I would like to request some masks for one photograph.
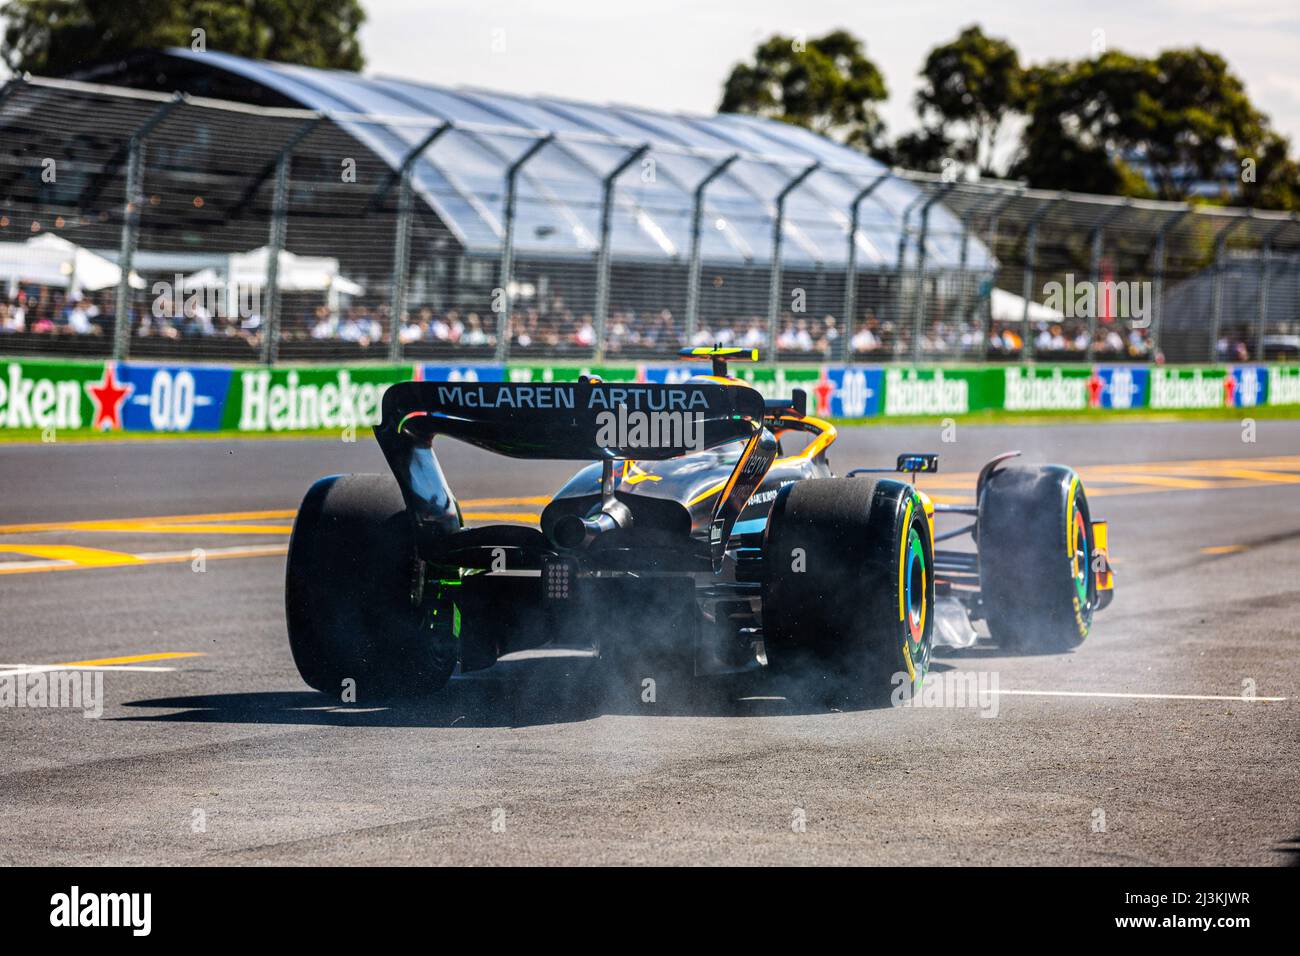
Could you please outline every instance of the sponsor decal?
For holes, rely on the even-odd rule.
[[[128,399],[134,390],[134,386],[129,383],[118,383],[116,363],[106,362],[103,367],[103,374],[99,382],[86,383],[85,389],[92,402],[93,410],[91,427],[96,430],[122,429],[121,411],[123,403]]]
[[[1274,366],[1269,369],[1266,392],[1268,405],[1289,405],[1300,404],[1300,367],[1294,367]]]
[[[582,376],[597,377],[602,381],[611,382],[629,382],[644,381],[637,367],[626,367],[622,368],[583,366],[535,366],[509,365],[505,379],[511,382],[575,382]],[[489,379],[480,378],[481,382]]]
[[[370,426],[378,423],[381,412],[381,399],[388,386],[412,377],[412,368],[384,366],[328,369],[313,368],[240,371],[233,377],[222,426],[243,431],[277,431],[301,429],[325,429]]]
[[[856,418],[880,415],[883,392],[884,370],[880,368],[843,367],[826,369],[826,377],[832,385],[829,401],[829,415],[833,417]]]
[[[121,424],[126,431],[212,431],[220,429],[223,409],[232,374],[230,369],[210,366],[165,366],[122,364],[117,369],[123,383],[132,390],[121,409]]]
[[[967,376],[947,373],[942,368],[931,371],[906,370],[891,368],[885,372],[885,416],[904,415],[957,414],[968,412],[971,408],[970,382]]]
[[[88,390],[90,384],[103,384],[104,370],[100,363],[75,364],[48,362],[12,361],[3,365],[3,372],[0,376],[0,427],[19,429],[63,430],[81,428],[90,421],[92,414],[92,398]]]
[[[1151,373],[1149,407],[1153,409],[1188,409],[1221,407],[1225,405],[1225,372],[1221,369],[1192,369],[1154,368]]]
[[[573,409],[579,404],[578,386],[566,383],[549,384],[515,384],[510,387],[488,389],[467,384],[446,384],[436,387],[439,404],[482,409],[496,408]],[[632,383],[603,385],[590,389],[585,404],[588,410],[599,409],[612,411],[625,408],[641,411],[660,412],[684,412],[710,408],[708,399],[703,390],[691,387],[665,388],[648,388]]]
[[[1081,410],[1089,406],[1089,381],[1091,375],[1088,369],[1037,368],[1007,367],[1004,371],[1004,408],[1009,411]]]
[[[501,382],[506,380],[506,371],[503,366],[483,365],[466,365],[458,366],[425,364],[417,366],[415,378],[421,381],[478,382]]]
[[[1143,366],[1119,365],[1115,366],[1098,366],[1088,383],[1090,408],[1125,410],[1145,407],[1148,387],[1149,370]]]
[[[1248,408],[1264,405],[1268,382],[1268,369],[1262,366],[1241,366],[1230,369],[1224,380],[1224,395],[1225,405]]]

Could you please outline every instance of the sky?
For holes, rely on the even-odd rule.
[[[964,27],[978,22],[988,34],[1011,40],[1023,63],[1090,56],[1098,40],[1108,49],[1150,55],[1167,48],[1199,44],[1224,55],[1256,103],[1300,152],[1300,0],[1062,0],[1055,2],[984,0],[980,2],[845,0],[427,0],[361,0],[369,18],[361,33],[368,71],[444,84],[701,113],[715,112],[728,71],[773,32],[810,38],[842,26],[865,41],[867,53],[883,72],[891,95],[882,110],[891,137],[914,127],[916,75],[931,47],[954,38]]]

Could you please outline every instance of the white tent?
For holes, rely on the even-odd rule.
[[[121,277],[121,269],[109,260],[52,233],[44,233],[22,243],[0,243],[0,279],[31,282],[43,285],[69,289],[73,293],[83,290],[97,290],[117,286]],[[131,287],[145,288],[145,281],[133,272],[130,278]]]
[[[991,293],[991,313],[993,321],[1002,322],[1021,322],[1025,316],[1025,298],[994,286]],[[1063,312],[1030,300],[1028,318],[1032,321],[1045,321],[1052,322],[1064,320]]]
[[[300,256],[281,249],[278,259],[278,286],[283,291],[325,291],[357,296],[365,291],[362,286],[339,275],[339,264],[336,258]],[[224,277],[219,275],[216,269],[208,268],[192,274],[183,280],[185,290],[231,285],[244,288],[260,288],[266,285],[271,250],[264,246],[248,252],[230,255]]]

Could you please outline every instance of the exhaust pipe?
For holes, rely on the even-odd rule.
[[[632,516],[630,510],[622,503],[615,499],[604,503],[601,510],[592,515],[585,517],[576,514],[566,515],[557,520],[551,530],[551,538],[557,547],[570,550],[587,547],[600,535],[622,528],[632,527]]]

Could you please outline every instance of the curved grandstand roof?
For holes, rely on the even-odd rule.
[[[783,261],[788,265],[844,266],[853,197],[887,171],[878,161],[803,129],[776,121],[736,114],[700,116],[615,105],[598,105],[553,97],[525,96],[251,60],[227,54],[171,49],[164,54],[193,70],[218,71],[276,94],[282,101],[322,112],[395,169],[440,123],[452,125],[410,165],[414,189],[470,253],[497,253],[504,237],[505,171],[544,135],[554,136],[520,168],[514,240],[518,254],[570,257],[593,255],[600,242],[602,180],[641,146],[646,150],[617,177],[610,244],[616,258],[683,262],[689,257],[694,189],[722,160],[734,156],[730,166],[707,186],[701,245],[703,259],[715,263],[765,263],[770,255],[775,199],[786,184],[815,161],[821,163],[786,199]],[[905,260],[913,261],[922,201],[916,185],[888,177],[862,202],[857,243],[858,268],[892,267],[898,260],[904,217],[911,225]],[[960,261],[960,224],[949,211],[936,204],[930,212],[926,254],[931,267],[956,267]],[[971,239],[967,261],[973,270],[990,267],[986,247]]]

